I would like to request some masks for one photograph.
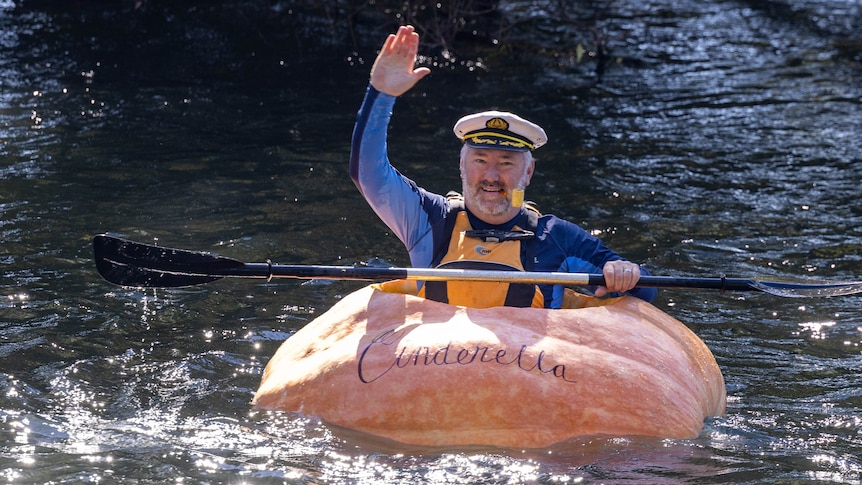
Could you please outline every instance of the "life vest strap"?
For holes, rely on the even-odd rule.
[[[496,229],[487,229],[485,230],[467,230],[464,234],[468,237],[479,239],[485,242],[493,242],[516,241],[526,240],[535,238],[535,232],[523,230],[521,231],[508,231]]]

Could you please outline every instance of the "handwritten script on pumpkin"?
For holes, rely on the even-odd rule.
[[[400,337],[395,330],[389,330],[376,337],[362,350],[358,362],[358,374],[361,382],[370,383],[380,379],[395,369],[424,366],[441,366],[485,364],[493,364],[507,366],[515,366],[524,371],[552,375],[566,382],[572,383],[577,382],[567,375],[566,365],[560,364],[551,365],[546,360],[550,360],[544,350],[540,350],[536,356],[528,352],[529,346],[523,344],[517,352],[506,348],[480,344],[470,347],[458,347],[451,342],[442,347],[432,348],[427,346],[401,347],[392,352],[392,347],[398,344]],[[391,360],[385,359],[382,368],[377,365],[372,369],[368,361],[379,352],[387,352]]]

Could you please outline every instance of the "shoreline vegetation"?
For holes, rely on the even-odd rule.
[[[94,56],[90,62],[103,64],[122,63],[129,70],[147,71],[147,57],[188,56],[200,65],[209,62],[218,79],[218,70],[273,69],[271,58],[282,58],[292,63],[313,62],[314,54],[320,52],[342,56],[347,63],[371,64],[384,35],[407,23],[414,25],[422,37],[424,55],[419,62],[434,67],[467,70],[502,68],[513,63],[532,68],[577,69],[600,76],[610,61],[621,62],[623,58],[611,56],[611,45],[615,34],[602,27],[602,19],[616,1],[589,1],[545,0],[506,2],[498,0],[455,0],[447,2],[388,0],[336,0],[314,1],[229,0],[217,2],[196,0],[103,0],[71,3],[66,0],[22,0],[15,9],[44,12],[52,21],[43,32],[33,32],[33,36],[60,35],[71,52]],[[144,54],[132,63],[128,60],[130,53]],[[232,59],[234,63],[218,66],[223,61]]]
[[[297,65],[315,60],[315,53],[324,52],[342,57],[347,65],[372,63],[382,36],[403,24],[414,24],[422,38],[420,65],[468,71],[480,70],[505,72],[514,64],[522,70],[575,73],[596,83],[613,64],[636,68],[650,62],[662,62],[661,58],[651,59],[628,43],[627,28],[619,19],[628,18],[634,23],[646,16],[666,18],[669,26],[680,20],[670,9],[633,5],[617,0],[531,0],[513,1],[489,0],[456,0],[445,2],[422,0],[291,0],[228,0],[217,2],[201,0],[110,0],[77,1],[57,0],[23,0],[14,7],[23,11],[43,12],[50,19],[42,32],[31,32],[36,43],[44,35],[58,35],[83,64],[122,65],[123,71],[143,76],[167,65],[185,65],[210,72],[172,72],[178,79],[258,76],[263,82],[286,63]],[[792,0],[743,2],[775,19],[796,24],[829,39],[823,49],[832,49],[835,55],[862,62],[862,41],[859,34],[836,23],[828,24],[835,29],[827,32],[815,13],[792,5]],[[187,55],[190,63],[161,62],[152,60]]]

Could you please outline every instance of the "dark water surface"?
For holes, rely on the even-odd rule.
[[[346,174],[349,139],[374,52],[317,57],[274,45],[269,52],[224,52],[225,39],[189,28],[185,44],[158,51],[159,44],[112,45],[58,12],[19,9],[8,0],[0,2],[0,475],[8,483],[862,483],[862,298],[855,296],[826,299],[784,299],[766,295],[664,290],[655,304],[690,326],[712,348],[728,382],[728,414],[708,422],[700,437],[690,440],[591,439],[561,444],[547,450],[428,450],[369,439],[306,417],[254,410],[249,403],[266,362],[283,340],[361,283],[223,281],[184,290],[135,290],[111,286],[94,273],[90,237],[109,230],[142,242],[218,252],[241,260],[307,264],[350,264],[378,257],[402,266],[408,262],[400,244],[366,207]],[[655,274],[754,277],[791,281],[862,280],[862,40],[862,8],[857,1],[705,1],[612,2],[597,20],[614,57],[602,76],[562,54],[542,67],[440,68],[397,105],[390,148],[396,166],[431,190],[458,188],[453,121],[469,111],[495,107],[518,111],[545,126],[550,138],[527,196],[544,208],[581,224],[632,259],[643,261]]]

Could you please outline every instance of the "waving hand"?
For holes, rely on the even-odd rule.
[[[394,96],[399,96],[410,89],[421,79],[430,73],[430,69],[423,67],[414,69],[419,42],[419,34],[415,32],[413,26],[400,26],[396,34],[390,34],[387,38],[382,49],[378,55],[372,68],[370,81],[373,87],[379,91]]]

